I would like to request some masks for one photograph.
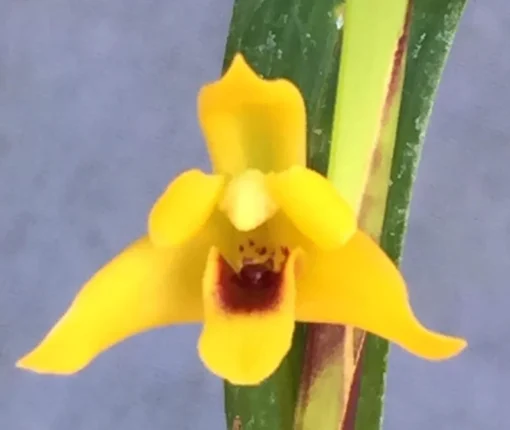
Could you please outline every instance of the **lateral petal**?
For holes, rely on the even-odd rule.
[[[97,355],[128,337],[150,329],[174,323],[198,321],[202,319],[203,311],[201,292],[201,280],[209,243],[205,234],[182,249],[169,249],[156,248],[147,237],[143,237],[132,244],[101,269],[86,283],[73,302],[68,310],[39,345],[18,361],[17,366],[39,373],[70,374],[77,372],[90,363]]]
[[[431,331],[424,327],[416,318],[411,308],[405,283],[398,270],[376,243],[359,230],[348,243],[343,247],[331,252],[318,252],[309,255],[303,265],[303,271],[297,282],[297,319],[301,321],[350,325],[366,330],[396,343],[413,354],[432,360],[447,359],[460,353],[466,346],[465,340]]]
[[[317,172],[301,166],[294,166],[282,172],[267,175],[267,183],[268,189],[273,199],[301,233],[306,236],[320,248],[329,249],[336,248],[345,244],[352,236],[356,232],[357,226],[356,216],[352,209],[336,190],[331,182]]]

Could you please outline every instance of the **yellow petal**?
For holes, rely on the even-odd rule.
[[[449,358],[459,353],[467,345],[463,339],[447,336],[428,330],[416,319],[410,306],[404,281],[397,269],[375,242],[362,232],[357,232],[344,248],[330,252],[323,252],[308,256],[304,263],[302,275],[297,279],[297,319],[301,321],[352,325],[373,333],[396,343],[413,354],[432,360],[439,360]]]
[[[154,205],[149,216],[148,229],[151,240],[156,246],[178,246],[197,234],[207,221],[215,208],[224,185],[224,177],[219,175],[208,175],[198,170],[194,169],[185,172],[172,181],[166,190]]]
[[[243,296],[251,292],[228,283],[234,275],[232,270],[214,247],[209,255],[203,282],[204,314],[204,327],[199,342],[199,352],[202,360],[212,372],[234,384],[243,385],[252,385],[260,383],[274,372],[290,348],[294,326],[295,292],[294,269],[297,251],[291,253],[281,274],[276,297],[269,297]]]
[[[201,281],[210,240],[205,235],[192,241],[181,250],[155,248],[147,237],[143,237],[131,245],[93,276],[83,288],[75,299],[70,308],[40,344],[18,362],[16,366],[40,373],[69,374],[79,371],[93,360],[98,354],[126,338],[149,329],[177,322],[192,322],[200,320],[203,314],[201,291]]]
[[[214,171],[235,176],[247,168],[254,168],[264,172],[283,170],[295,164],[306,165],[306,115],[304,102],[299,90],[292,82],[283,79],[265,80],[259,77],[248,65],[241,54],[236,54],[229,69],[220,80],[203,86],[198,97],[198,114],[200,123],[207,145]]]
[[[266,190],[265,181],[265,176],[258,170],[251,169],[244,172],[240,175],[232,179],[226,188],[220,207],[226,214],[234,226],[240,231],[250,231],[260,226],[275,214],[277,207]]]
[[[277,174],[268,174],[267,179],[268,188],[274,200],[295,226],[314,243],[321,248],[327,249],[336,248],[346,243],[355,232],[357,227],[356,216],[348,204],[335,189],[332,183],[315,171],[299,166],[295,166],[285,171]]]

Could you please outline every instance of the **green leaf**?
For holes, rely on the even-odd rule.
[[[338,75],[341,32],[340,0],[236,0],[227,43],[224,68],[228,65],[236,52],[242,52],[249,63],[257,72],[266,77],[285,77],[296,83],[305,98],[308,118],[308,164],[325,175],[329,152],[334,101]],[[235,418],[239,417],[243,430],[291,430],[294,426],[294,416],[301,373],[305,335],[305,325],[298,324],[295,332],[292,349],[277,371],[266,381],[258,387],[237,387],[225,382],[225,394],[228,429],[232,428]]]
[[[412,16],[411,31],[401,108],[391,174],[391,180],[381,241],[381,245],[395,262],[400,262],[406,230],[413,184],[424,138],[438,85],[466,0],[415,0]],[[356,430],[377,430],[381,428],[388,347],[388,342],[370,334],[366,339],[361,363],[362,367],[356,418]]]

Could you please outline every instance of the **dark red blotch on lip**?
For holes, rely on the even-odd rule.
[[[259,263],[249,263],[244,265],[237,274],[224,259],[220,256],[218,261],[219,267],[219,276],[218,280],[219,290],[219,297],[224,308],[230,312],[235,313],[246,313],[269,310],[275,307],[279,301],[283,277],[282,273],[271,270],[272,266],[269,261],[263,264]]]

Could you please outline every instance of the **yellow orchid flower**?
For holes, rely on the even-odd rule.
[[[258,384],[273,373],[289,350],[296,321],[353,325],[393,341],[414,354],[432,360],[446,359],[459,353],[466,345],[464,340],[429,331],[418,322],[410,307],[404,281],[397,269],[375,242],[357,228],[355,214],[327,179],[305,167],[306,147],[306,116],[304,102],[298,89],[288,80],[263,80],[252,71],[241,55],[237,55],[225,75],[218,81],[204,86],[198,96],[198,116],[207,145],[214,173],[207,174],[195,169],[185,172],[174,180],[153,207],[148,220],[148,235],[137,240],[105,266],[88,281],[65,314],[40,344],[17,363],[19,367],[42,373],[71,374],[85,367],[99,354],[127,337],[154,328],[176,323],[204,322],[198,348],[201,359],[211,371],[235,384]]]

